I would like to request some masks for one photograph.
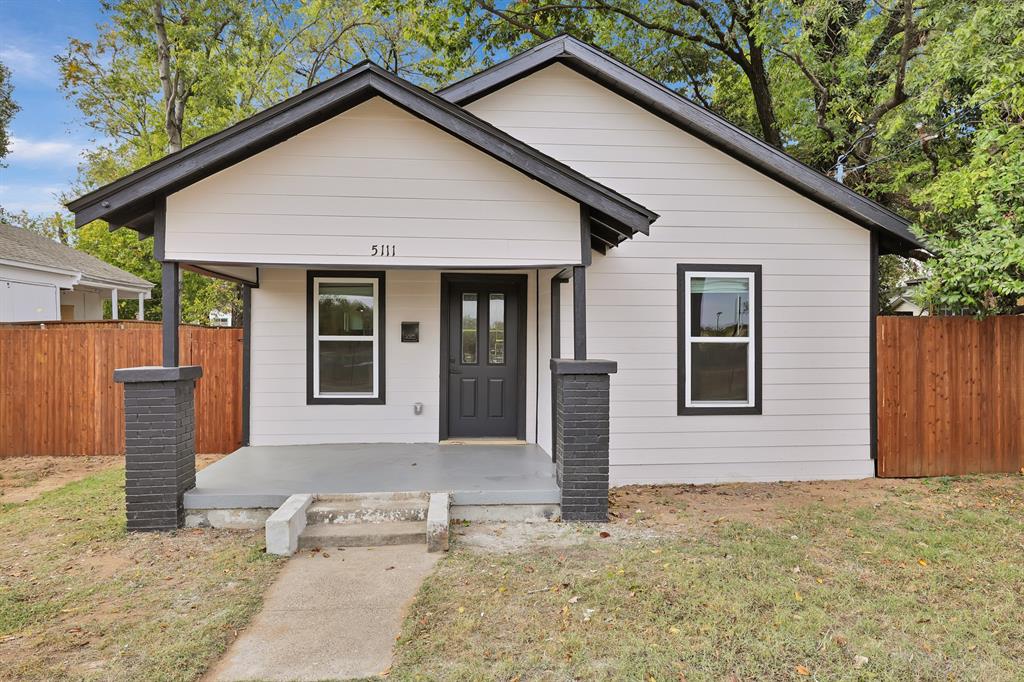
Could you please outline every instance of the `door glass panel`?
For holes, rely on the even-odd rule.
[[[707,401],[748,401],[748,344],[743,342],[707,343],[694,342],[691,346],[691,402]]]
[[[372,394],[374,390],[374,357],[372,340],[366,341],[319,341],[319,392],[325,394]]]
[[[489,295],[488,359],[488,363],[494,365],[505,365],[505,294],[493,293]]]
[[[478,293],[464,293],[462,297],[461,351],[463,364],[476,364],[478,360]]]
[[[318,335],[323,336],[373,336],[373,310],[374,306],[373,283],[320,283],[318,291]]]
[[[690,281],[691,326],[691,337],[749,337],[749,280],[745,277],[693,277]]]

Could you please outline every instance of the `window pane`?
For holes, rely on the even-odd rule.
[[[505,364],[505,294],[489,294],[489,301],[488,359],[489,364],[500,365]]]
[[[478,359],[478,295],[474,293],[464,293],[462,303],[462,323],[461,342],[462,360],[463,364],[476,364]]]
[[[692,342],[691,347],[691,369],[690,374],[692,402],[707,401],[748,401],[748,343],[708,343]]]
[[[692,337],[749,337],[749,280],[745,278],[727,277],[694,277],[690,281],[691,328],[690,332]]]
[[[373,393],[374,371],[373,341],[319,341],[319,393]]]
[[[319,336],[370,336],[374,335],[373,324],[373,285],[369,283],[326,283],[320,282],[318,294]]]

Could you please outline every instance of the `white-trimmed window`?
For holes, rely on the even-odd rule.
[[[760,414],[760,363],[761,267],[756,265],[680,264],[678,268],[679,376],[678,414]]]
[[[307,403],[351,404],[384,402],[384,373],[383,369],[384,347],[384,273],[354,273],[309,272],[308,320]]]

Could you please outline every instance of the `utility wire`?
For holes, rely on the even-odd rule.
[[[984,100],[962,111],[955,117],[947,121],[933,131],[932,135],[936,135],[941,131],[953,124],[959,121],[976,109],[992,101],[1009,89],[1020,84],[1016,83],[1011,83]],[[875,159],[871,159],[860,165],[848,169],[844,169],[844,172],[857,172],[877,163],[891,158],[916,145],[921,144],[924,140],[920,138],[903,146],[884,156]],[[846,155],[844,154],[833,168],[841,167]]]

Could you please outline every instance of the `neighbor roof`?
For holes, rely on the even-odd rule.
[[[78,227],[101,218],[116,226],[128,226],[148,235],[153,232],[154,218],[160,199],[293,136],[378,95],[590,209],[590,215],[627,236],[648,231],[657,214],[520,141],[465,110],[366,61],[343,74],[315,86],[237,124],[204,139],[67,204],[75,214]]]
[[[556,62],[566,66],[628,99],[713,146],[857,224],[878,233],[880,247],[885,251],[904,253],[925,247],[909,229],[909,221],[871,200],[825,176],[666,87],[629,67],[600,50],[570,36],[562,35],[547,41],[527,51],[443,89],[437,94],[454,103],[465,105]]]
[[[86,253],[62,244],[26,229],[16,227],[8,224],[0,223],[0,261],[29,264],[45,268],[78,273],[86,283],[91,282],[112,285],[121,285],[126,288],[150,290],[154,285],[148,281]]]

